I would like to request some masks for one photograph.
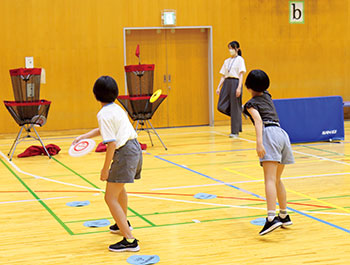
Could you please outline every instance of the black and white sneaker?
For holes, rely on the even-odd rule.
[[[263,228],[259,233],[261,236],[271,232],[276,229],[282,226],[282,223],[277,216],[270,222],[269,223],[268,218],[266,218],[266,220],[265,224]]]
[[[112,233],[120,233],[120,230],[117,224],[115,224],[109,227],[109,228]],[[128,220],[127,222],[129,226],[130,230],[133,230],[133,228]]]
[[[127,251],[136,252],[140,250],[140,248],[138,244],[138,240],[136,239],[131,243],[128,242],[125,237],[121,241],[115,244],[109,246],[109,250],[111,251],[118,252],[122,252]]]
[[[278,217],[280,221],[281,223],[282,221],[282,227],[284,227],[292,225],[293,223],[291,220],[289,215],[288,214],[285,218],[281,218],[279,215]]]

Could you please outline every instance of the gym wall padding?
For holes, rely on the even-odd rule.
[[[281,99],[273,100],[277,112],[279,117],[281,126],[288,134],[292,143],[297,143],[336,140],[344,140],[344,127],[343,104],[343,99],[339,96],[332,96],[330,97],[317,97],[303,98]]]

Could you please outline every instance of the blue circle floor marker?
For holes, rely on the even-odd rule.
[[[201,199],[213,199],[217,197],[216,195],[204,193],[198,193],[194,195],[194,198]]]
[[[144,265],[155,264],[159,262],[160,260],[159,256],[157,255],[133,255],[128,258],[127,261],[129,264],[138,265]]]
[[[102,227],[108,226],[110,223],[110,221],[106,219],[102,219],[100,220],[88,221],[84,222],[84,226],[93,228]]]
[[[88,201],[74,201],[66,203],[67,206],[74,207],[80,207],[89,205],[91,203]]]
[[[258,218],[256,219],[251,221],[250,223],[254,225],[263,226],[264,226],[265,222],[266,222],[266,218]]]

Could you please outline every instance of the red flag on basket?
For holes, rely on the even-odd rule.
[[[140,57],[140,48],[138,43],[135,53],[135,54],[139,59]]]

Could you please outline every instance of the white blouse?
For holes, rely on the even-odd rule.
[[[242,72],[245,73],[246,71],[245,63],[243,58],[241,56],[237,56],[233,58],[231,57],[225,60],[225,61],[219,73],[225,76],[225,78],[230,77],[239,78],[239,74]]]
[[[100,111],[98,112],[97,117],[99,125],[100,133],[102,137],[104,143],[116,141],[116,150],[126,144],[127,141],[133,139],[137,138],[137,134],[134,129],[130,122],[126,113],[121,107],[114,103],[110,103],[102,107]]]

